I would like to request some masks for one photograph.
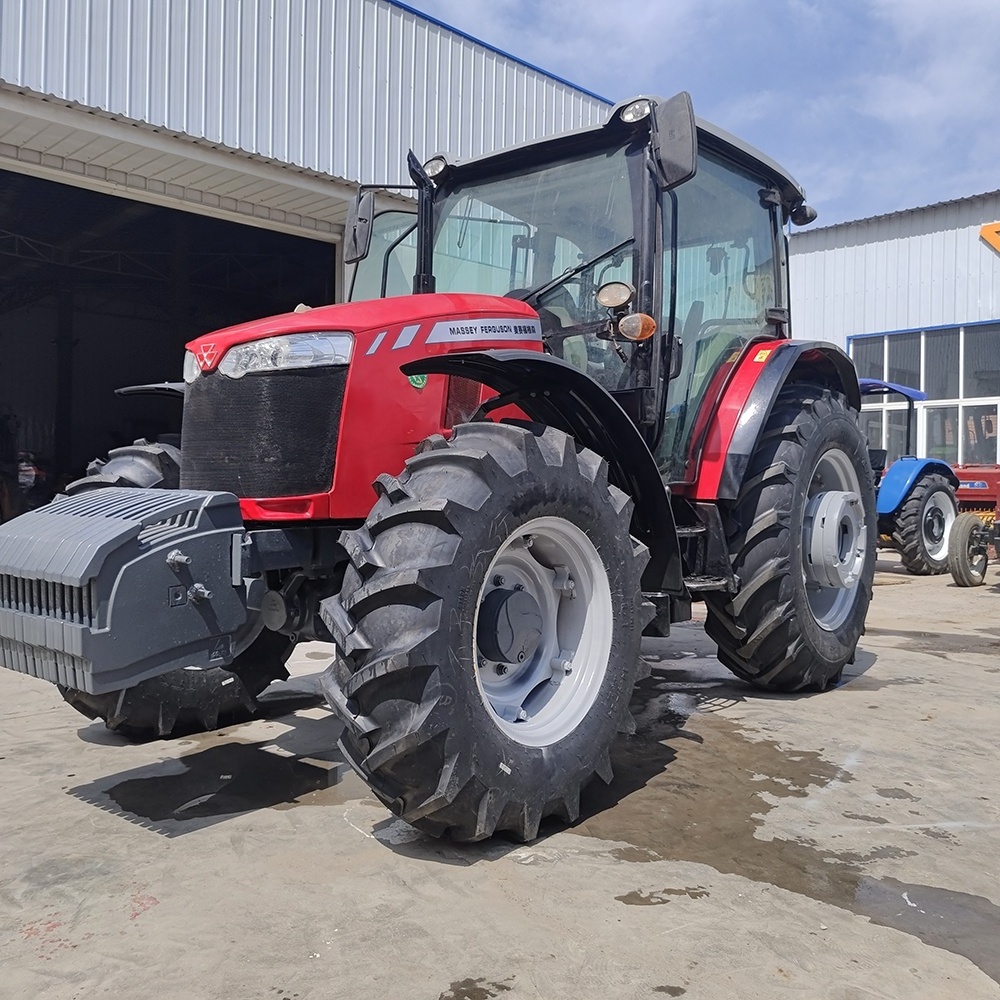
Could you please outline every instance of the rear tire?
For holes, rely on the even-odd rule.
[[[340,745],[349,761],[391,811],[427,834],[474,842],[501,831],[522,842],[536,838],[540,820],[551,815],[570,823],[578,819],[580,790],[596,774],[611,779],[610,746],[617,733],[635,729],[627,706],[640,669],[639,645],[642,628],[652,609],[641,600],[640,577],[648,551],[629,536],[631,500],[607,483],[607,463],[559,431],[483,422],[458,426],[451,440],[431,438],[397,478],[382,475],[375,485],[380,498],[362,529],[344,535],[351,562],[340,594],[323,602],[321,613],[337,644],[338,656],[324,676],[324,690],[346,725]]]
[[[179,489],[181,453],[180,449],[170,444],[153,442],[140,438],[132,444],[111,450],[107,459],[95,459],[88,465],[86,476],[68,484],[63,491],[69,496],[108,486],[142,488]]]
[[[741,585],[736,595],[708,592],[706,631],[718,645],[720,661],[738,676],[759,687],[772,691],[823,690],[837,683],[846,664],[853,661],[871,597],[875,563],[875,503],[866,443],[843,396],[818,386],[795,383],[782,388],[749,463],[739,495],[724,511],[732,567]],[[830,570],[843,574],[844,587],[816,585],[804,538],[810,522],[810,503],[816,504],[824,493],[845,498],[838,514],[849,520],[840,537],[846,538],[842,562]]]
[[[257,697],[274,681],[289,676],[284,666],[296,643],[284,634],[258,629],[245,648],[227,668],[182,668],[144,681],[130,688],[98,695],[58,685],[64,701],[89,719],[102,719],[108,729],[135,741],[140,741],[205,731],[251,719],[259,712]],[[120,487],[178,489],[181,451],[173,445],[140,439],[128,446],[112,450],[107,460],[95,459],[88,467],[88,476],[70,483],[64,490],[69,496],[111,486]]]
[[[974,587],[982,585],[985,580],[988,561],[988,549],[984,537],[986,530],[982,520],[973,513],[966,512],[958,515],[952,527],[948,547],[948,567],[954,581],[959,587]]]
[[[895,518],[892,536],[894,547],[899,551],[904,568],[913,575],[935,575],[948,571],[949,536],[958,513],[954,492],[948,481],[938,473],[920,477],[914,485]]]

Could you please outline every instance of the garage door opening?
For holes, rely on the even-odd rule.
[[[83,474],[89,460],[140,437],[155,438],[180,432],[181,406],[179,400],[146,396],[117,397],[113,391],[120,386],[180,380],[184,343],[204,332],[292,309],[301,301],[315,306],[335,301],[335,248],[332,244],[81,189],[30,176],[0,171],[0,458],[8,483],[19,453],[29,454],[40,473],[31,487],[38,499]],[[22,464],[22,486],[29,476]]]

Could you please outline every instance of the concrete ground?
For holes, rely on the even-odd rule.
[[[571,830],[552,825],[530,846],[494,841],[470,847],[429,840],[390,816],[336,760],[337,723],[309,697],[327,655],[317,644],[298,650],[294,681],[271,691],[268,718],[202,737],[131,746],[75,715],[45,683],[0,670],[0,997],[288,1000],[394,998],[441,1000],[652,997],[722,998],[980,998],[1000,996],[1000,768],[995,767],[1000,702],[1000,578],[993,567],[985,587],[961,591],[946,577],[912,578],[883,558],[862,650],[841,687],[822,695],[772,698],[730,679],[697,624],[643,645],[654,671],[633,700],[639,731],[616,746],[614,783],[589,790],[583,820]]]

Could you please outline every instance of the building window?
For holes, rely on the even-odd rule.
[[[888,336],[888,380],[903,385],[919,389],[921,385],[920,345],[921,333],[908,333]]]
[[[935,406],[926,408],[926,457],[939,458],[950,464],[957,464],[959,460],[959,445],[958,438],[959,408],[955,406]]]
[[[965,397],[1000,396],[1000,324],[966,328],[965,333],[965,349],[963,386]]]
[[[868,378],[884,378],[884,346],[885,338],[881,336],[874,337],[860,337],[851,341],[851,352],[859,377]]]
[[[922,331],[851,337],[848,348],[860,377],[879,378],[925,391],[928,400],[917,403],[910,431],[910,454],[940,458],[952,464],[997,464],[1000,460],[997,431],[1000,412],[1000,322]],[[906,453],[907,407],[898,395],[866,398],[860,424],[869,439],[869,448],[886,448],[888,464]]]
[[[945,399],[957,398],[959,394],[960,332],[957,328],[950,329],[930,331],[925,334],[924,388],[930,398]]]

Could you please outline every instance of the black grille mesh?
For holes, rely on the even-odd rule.
[[[181,488],[226,491],[239,497],[262,498],[318,493],[330,490],[348,368],[330,367],[312,370],[250,374],[234,380],[216,372],[201,376],[187,387],[183,419]]]

